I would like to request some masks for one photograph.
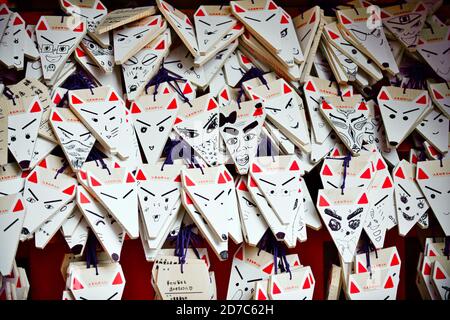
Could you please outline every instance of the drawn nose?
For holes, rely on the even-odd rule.
[[[29,230],[27,228],[23,228],[21,232],[23,235],[28,235],[29,234]]]
[[[30,162],[31,161],[25,160],[21,161],[20,160],[19,165],[22,170],[25,170],[29,168]]]
[[[119,259],[119,255],[115,253],[114,252],[111,256],[114,261],[118,261]]]
[[[348,231],[347,230],[346,235],[349,235],[351,233]]]
[[[282,232],[278,232],[276,235],[276,238],[281,240],[284,239],[285,235],[286,234]]]
[[[223,260],[227,260],[228,258],[228,252],[226,251],[222,251],[221,253],[220,251],[220,256]]]

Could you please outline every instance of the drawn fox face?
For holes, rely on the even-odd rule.
[[[23,107],[20,111],[14,114],[10,114],[8,118],[8,146],[9,148],[22,170],[28,169],[32,158],[42,114],[42,108],[37,97],[32,99],[22,99]]]
[[[0,55],[0,60],[8,66],[13,66],[20,70],[23,68],[24,62],[24,57],[25,37],[29,37],[28,36],[25,31],[25,23],[21,17],[17,13],[13,13],[10,18],[9,23],[7,24],[0,42],[0,47],[2,51]]]
[[[87,31],[91,32],[95,32],[98,25],[107,13],[107,9],[100,0],[91,1],[90,5],[86,6],[82,0],[61,0],[62,5],[69,13],[73,15],[80,16],[86,22],[87,26]]]

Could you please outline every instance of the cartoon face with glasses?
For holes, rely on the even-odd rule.
[[[62,59],[70,53],[76,41],[76,37],[72,37],[64,39],[58,42],[56,39],[52,40],[46,37],[41,35],[42,43],[38,50],[45,62],[43,66],[46,70],[51,72],[56,70]]]

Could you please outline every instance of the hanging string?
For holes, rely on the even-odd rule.
[[[378,253],[376,248],[368,236],[364,233],[365,240],[363,240],[364,242],[363,248],[357,252],[359,254],[364,253],[366,257],[366,265],[370,275],[370,279],[372,276],[372,270],[371,265],[370,254],[371,252],[375,252],[375,256],[377,260],[378,258]]]
[[[183,159],[187,162],[189,162],[190,166],[197,167],[202,171],[202,174],[204,174],[202,166],[198,162],[195,157],[194,150],[186,141],[182,139],[178,140],[174,139],[173,140],[169,138],[163,153],[167,154],[166,158],[161,167],[161,171],[163,171],[166,164],[173,164],[174,156],[179,155],[174,159]]]
[[[96,161],[97,164],[97,160],[101,164],[102,168],[103,169],[107,170],[108,174],[111,175],[111,172],[104,160],[105,155],[98,150],[98,149],[94,147],[91,151],[86,161]]]
[[[195,225],[191,224],[189,225],[182,225],[179,232],[177,236],[167,238],[172,242],[176,241],[175,248],[175,256],[179,257],[179,261],[181,270],[181,273],[185,273],[183,267],[186,261],[186,257],[189,246],[193,249],[194,253],[199,260],[200,256],[196,248],[201,242],[201,238],[197,234],[193,232]]]
[[[61,99],[56,106],[58,108],[63,108],[66,101],[67,103],[68,99],[69,90],[90,89],[92,95],[94,94],[93,90],[96,86],[94,82],[86,73],[81,70],[77,70],[77,71],[68,77],[63,83],[61,87],[68,90],[61,98]]]
[[[350,152],[349,151],[345,157],[336,158],[338,157],[327,157],[327,159],[339,160],[343,161],[343,166],[344,170],[343,175],[343,182],[340,188],[341,188],[341,194],[343,195],[346,184],[347,172],[347,168],[348,168],[352,157]]]
[[[251,67],[241,78],[236,85],[236,87],[239,87],[239,91],[237,99],[238,106],[240,107],[240,105],[241,99],[244,94],[243,83],[249,80],[256,78],[258,78],[262,83],[264,85],[269,89],[268,84],[265,78],[264,79],[264,75],[263,71],[256,67]]]
[[[12,100],[14,105],[16,105],[15,96],[13,92],[12,92],[10,88],[5,86],[3,92],[4,95],[10,100]]]
[[[191,103],[186,95],[184,94],[179,85],[178,82],[186,82],[186,79],[185,79],[169,70],[163,67],[165,61],[163,61],[160,68],[156,74],[145,86],[145,93],[148,94],[148,89],[154,85],[154,93],[153,91],[154,100],[156,100],[156,96],[158,93],[159,86],[166,81],[172,89],[178,94],[183,102],[188,104],[192,107]]]
[[[270,229],[267,230],[262,237],[256,246],[259,248],[258,255],[260,254],[261,250],[263,250],[267,252],[272,253],[274,258],[274,262],[275,274],[278,274],[278,268],[283,272],[288,272],[290,275],[290,280],[292,280],[292,273],[290,269],[290,266],[287,260],[284,245],[283,243],[277,240]]]
[[[94,235],[92,231],[89,231],[88,238],[86,246],[86,260],[87,268],[91,268],[91,265],[95,267],[96,271],[96,275],[98,275],[97,256],[96,257],[97,239],[95,235]]]
[[[69,165],[67,161],[65,161],[62,166],[58,169],[54,177],[54,179],[57,179],[58,175],[63,173],[65,170]]]
[[[445,243],[443,252],[445,257],[446,255],[448,260],[449,259],[450,253],[450,236],[446,236],[444,241]]]

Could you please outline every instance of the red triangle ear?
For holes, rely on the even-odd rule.
[[[359,200],[358,200],[357,204],[368,204],[368,199],[366,193],[363,193]]]
[[[246,184],[245,185],[244,181],[241,181],[238,186],[238,188],[239,190],[248,192],[248,190]]]
[[[79,170],[80,176],[82,180],[86,180],[87,178],[87,173],[84,171],[80,170],[80,172]]]
[[[141,111],[139,107],[138,107],[136,103],[133,102],[131,106],[131,112],[132,114],[141,113]]]
[[[71,98],[71,104],[81,104],[83,103],[79,98],[74,95],[72,95]]]
[[[391,260],[390,266],[392,266],[399,265],[400,263],[399,259],[396,253],[395,252]]]
[[[427,104],[428,100],[427,98],[427,94],[425,94],[423,95],[416,100],[416,103],[419,104]]]
[[[328,165],[325,164],[322,171],[322,175],[327,176],[333,176],[333,174],[330,169]]]
[[[83,49],[77,47],[75,50],[78,57],[80,58],[85,56],[86,55],[84,51],[85,50],[81,50]]]
[[[257,299],[260,300],[267,300],[267,298],[261,289],[260,290],[259,288],[258,293]]]
[[[345,97],[351,97],[352,96],[352,92],[351,89],[349,89],[342,95]]]
[[[179,175],[178,174],[174,180],[174,182],[180,183],[181,181],[181,176]]]
[[[250,178],[250,184],[249,182],[250,187],[257,187],[257,185],[255,181],[251,176]]]
[[[0,15],[5,15],[10,13],[8,11],[5,7],[0,10]]]
[[[126,183],[134,183],[135,181],[135,180],[132,174],[130,172],[127,174]]]
[[[353,294],[359,293],[360,291],[354,282],[351,282],[350,285],[350,293]]]
[[[177,109],[177,101],[175,97],[169,104],[167,108],[167,110],[170,110]]]
[[[381,91],[378,97],[379,100],[390,100],[388,95],[385,91]]]
[[[27,180],[30,182],[35,183],[37,184],[38,182],[37,173],[35,172],[33,172],[28,178]]]
[[[112,91],[110,95],[108,100],[111,101],[117,101],[119,100],[118,97],[114,91]]]
[[[185,199],[186,205],[192,205],[193,203],[192,199],[191,199],[187,193],[183,194],[185,195]]]
[[[199,16],[197,17],[204,16],[205,16],[205,13],[204,12],[200,7],[195,14],[193,15],[195,16]]]
[[[383,10],[381,12],[381,19],[389,18],[390,16],[388,13]]]
[[[391,276],[389,276],[384,286],[385,289],[389,289],[394,287],[394,285],[393,280]]]
[[[238,250],[235,255],[235,258],[242,261],[243,259],[243,246],[241,246]]]
[[[436,99],[440,100],[444,98],[442,94],[441,96],[441,93],[434,89],[433,88],[433,92],[436,98]]]
[[[163,39],[155,48],[155,50],[164,50],[166,46],[165,45],[165,40]]]
[[[335,40],[335,39],[339,38],[339,35],[338,35],[330,30],[328,30],[328,33],[331,38],[331,39]]]
[[[168,87],[166,87],[163,92],[163,94],[167,94],[171,92],[169,90]]]
[[[62,99],[59,93],[56,93],[55,98],[54,96],[53,102],[56,106],[57,105],[61,102]]]
[[[322,109],[328,110],[332,110],[333,109],[331,105],[329,105],[326,101],[322,101]]]
[[[39,102],[37,101],[36,100],[30,110],[30,114],[31,113],[41,112],[42,110],[42,109]]]
[[[396,172],[395,175],[397,177],[402,178],[400,179],[405,179],[405,176],[401,167],[399,167]]]
[[[251,61],[248,57],[243,54],[241,54],[241,59],[242,63],[247,64],[251,63]]]
[[[46,159],[44,159],[37,165],[44,168],[48,168],[47,167]]]
[[[144,181],[147,180],[147,179],[142,170],[140,169],[139,169],[136,175],[136,179],[140,181]]]
[[[263,269],[262,271],[268,274],[271,274],[274,266],[274,263],[272,263],[270,264]]]
[[[312,286],[311,285],[309,277],[306,277],[305,281],[304,281],[302,289],[308,289]]]
[[[114,279],[112,283],[112,285],[118,285],[123,283],[123,282],[120,272],[118,272]]]
[[[106,10],[106,9],[101,2],[99,2],[96,7],[97,10]]]
[[[183,90],[183,94],[189,94],[193,92],[193,89],[191,85],[189,84],[191,83],[186,82],[184,87]]]
[[[184,178],[186,186],[195,186],[195,184],[186,174]]]
[[[367,272],[367,270],[365,266],[360,262],[358,262],[358,273],[362,273]]]
[[[417,179],[429,179],[429,176],[420,168],[418,168]]]
[[[79,192],[79,198],[80,198],[79,200],[81,204],[91,203],[90,202],[90,200],[81,192]]]
[[[352,23],[350,19],[349,19],[345,16],[344,15],[340,15],[341,20],[342,24],[350,24]]]
[[[427,276],[429,276],[431,273],[431,266],[427,263],[424,264],[423,274]]]
[[[18,199],[12,211],[12,212],[16,212],[24,210],[24,207],[22,202],[21,199]]]
[[[275,4],[275,2],[274,4],[271,0],[268,6],[268,10],[274,10],[278,8]]]
[[[216,108],[217,106],[217,104],[215,100],[211,98],[208,103],[207,111],[208,109],[208,111]]]
[[[430,250],[429,255],[430,256],[436,256],[436,253],[432,250]]]
[[[272,294],[280,294],[281,292],[281,291],[277,285],[276,282],[273,282]]]
[[[253,173],[257,173],[262,172],[262,170],[257,164],[253,163],[251,169],[251,170]]]
[[[284,94],[289,93],[293,90],[286,84],[284,84],[283,87],[283,92]]]
[[[14,27],[16,25],[20,25],[24,23],[24,21],[18,16],[17,15],[13,23]]]
[[[77,27],[72,30],[75,32],[83,32],[84,30],[84,24],[82,21]]]
[[[82,284],[74,277],[73,281],[72,290],[79,290],[84,288]]]
[[[297,161],[294,160],[291,165],[289,169],[291,171],[296,171],[300,170],[299,166],[297,162]]]
[[[51,118],[52,121],[60,122],[64,121],[62,119],[56,111],[54,111]]]
[[[382,186],[382,189],[389,188],[393,187],[392,186],[392,183],[389,177],[386,177],[386,178]]]
[[[330,205],[326,199],[322,196],[320,196],[319,199],[319,206],[321,207],[330,206]]]
[[[368,168],[361,174],[360,178],[365,179],[371,179],[371,172],[370,168]]]
[[[333,157],[341,156],[339,149],[336,148],[333,153]]]
[[[70,196],[73,195],[76,186],[74,185],[71,186],[62,191],[65,195],[66,194]]]
[[[258,116],[263,115],[264,112],[262,107],[257,107],[259,108],[255,108],[255,110],[253,114],[253,116]]]
[[[418,3],[420,4],[416,7],[415,11],[418,12],[426,10],[426,9],[422,3]]]
[[[42,19],[39,23],[36,29],[37,30],[41,31],[45,31],[49,29],[48,28],[45,22],[44,23],[45,19]]]
[[[149,26],[153,26],[157,24],[159,19],[160,18],[156,18],[152,20],[148,25]]]
[[[92,177],[90,177],[91,185],[95,187],[100,186],[101,186],[101,183],[94,178]]]
[[[234,6],[233,6],[236,13],[241,13],[245,12],[245,10],[239,6],[235,4]]]
[[[219,184],[223,184],[227,182],[226,181],[223,175],[221,174],[223,173],[220,173],[218,179],[217,183]]]
[[[368,109],[365,103],[363,102],[361,102],[358,108],[358,110],[368,110]]]
[[[183,120],[178,117],[175,119],[174,125],[175,123],[175,125],[182,122]]]
[[[377,166],[376,167],[377,171],[380,170],[382,170],[386,168],[386,166],[380,157],[377,162]]]
[[[64,0],[63,1],[63,6],[65,7],[69,7],[72,5],[70,3]]]
[[[316,92],[316,90],[313,83],[311,82],[313,81],[309,81],[306,86],[305,89],[309,91]]]
[[[229,100],[228,92],[226,88],[224,88],[220,94],[221,97],[227,101]]]
[[[438,280],[442,280],[446,279],[446,277],[442,270],[438,267],[436,267],[435,278]]]

